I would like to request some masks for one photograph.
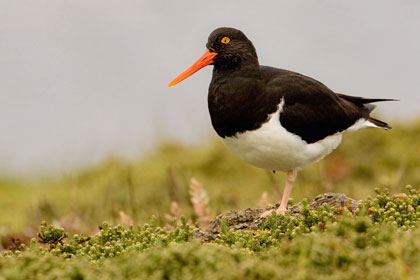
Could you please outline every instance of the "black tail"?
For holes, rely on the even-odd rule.
[[[370,117],[369,115],[373,110],[376,106],[373,104],[369,104],[371,103],[387,101],[400,101],[396,99],[372,99],[360,97],[346,95],[337,93],[337,96],[359,106],[363,107],[366,111],[367,120],[372,123],[378,127],[382,128],[387,130],[392,129],[388,124],[380,120]]]
[[[372,99],[360,97],[354,96],[350,96],[338,93],[336,93],[339,97],[351,102],[355,104],[366,104],[378,102],[389,101],[398,101],[400,100],[394,99]]]
[[[391,127],[386,123],[380,120],[370,117],[369,116],[368,121],[372,123],[378,127],[388,130],[392,129],[392,127]]]

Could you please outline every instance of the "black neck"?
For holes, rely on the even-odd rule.
[[[213,78],[226,77],[234,77],[255,78],[260,79],[260,66],[257,57],[252,55],[241,56],[237,61],[231,61],[230,63],[222,64],[215,64],[213,71]]]
[[[257,60],[239,64],[234,68],[215,67],[213,71],[213,75],[209,90],[208,101],[209,110],[213,126],[220,137],[229,137],[249,130],[253,130],[261,126],[267,119],[269,114],[276,110],[276,103],[272,101],[265,91],[265,86],[264,82],[260,77],[260,68]]]

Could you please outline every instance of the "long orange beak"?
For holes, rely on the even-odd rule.
[[[172,81],[167,86],[171,87],[185,79],[193,74],[202,68],[212,63],[213,63],[213,58],[218,54],[215,52],[211,52],[207,49],[205,53],[193,64],[183,72],[179,75]]]

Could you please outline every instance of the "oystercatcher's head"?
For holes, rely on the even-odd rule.
[[[251,41],[239,30],[233,28],[223,27],[215,30],[210,34],[207,45],[207,50],[197,61],[178,76],[167,86],[171,87],[185,79],[207,65],[213,65],[217,68],[224,69],[235,68],[245,61],[253,61],[258,62],[256,51]]]

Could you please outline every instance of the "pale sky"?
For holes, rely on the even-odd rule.
[[[66,0],[34,1],[0,0],[0,172],[65,171],[81,165],[91,164],[113,154],[131,157],[139,156],[164,139],[173,139],[187,143],[198,143],[214,135],[207,110],[207,91],[211,76],[211,66],[204,69],[175,87],[167,88],[168,82],[196,60],[204,51],[208,35],[215,27],[226,26],[241,29],[255,45],[261,64],[293,70],[320,80],[334,91],[350,95],[402,99],[397,103],[380,104],[378,112],[385,121],[408,120],[420,116],[420,15],[420,1],[359,0],[271,1],[142,1]]]

